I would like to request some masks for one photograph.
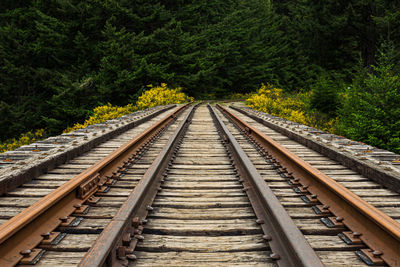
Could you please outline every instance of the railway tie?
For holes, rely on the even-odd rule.
[[[48,194],[36,197],[28,196],[32,204],[21,206],[20,212],[6,219],[0,227],[0,266],[7,266],[131,266],[280,266],[400,266],[400,225],[392,217],[320,170],[277,141],[260,131],[256,123],[247,123],[244,115],[224,106],[198,104],[181,106],[157,117],[149,127],[115,150],[110,148],[98,161],[68,181],[57,183]],[[14,191],[10,191],[0,198],[0,208],[10,202]],[[69,176],[65,169],[53,170]],[[101,150],[94,148],[91,155]]]

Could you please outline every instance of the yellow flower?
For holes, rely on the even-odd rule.
[[[246,100],[246,104],[253,109],[268,113],[274,116],[285,118],[292,121],[310,126],[319,128],[319,129],[333,133],[335,129],[336,120],[334,119],[328,121],[315,117],[315,114],[307,114],[307,106],[305,101],[311,97],[311,92],[301,93],[289,96],[284,96],[282,88],[276,88],[268,83],[266,84],[261,84],[261,86],[257,93],[249,96]]]
[[[86,120],[82,124],[78,123],[73,126],[68,128],[64,130],[64,134],[69,132],[87,127],[87,126],[99,123],[120,117],[138,110],[149,108],[160,105],[165,105],[177,103],[181,103],[195,100],[191,97],[187,97],[184,93],[180,92],[181,88],[169,89],[166,83],[161,83],[161,86],[153,87],[152,83],[146,86],[151,89],[146,90],[138,99],[135,106],[133,104],[129,104],[123,107],[113,106],[109,103],[103,106],[99,106],[93,109],[93,115]]]
[[[45,130],[43,129],[39,129],[34,132],[29,132],[19,135],[21,136],[17,139],[13,138],[5,141],[6,142],[0,143],[0,153],[6,152],[7,151],[14,150],[19,147],[23,145],[28,145],[44,138],[44,134]]]

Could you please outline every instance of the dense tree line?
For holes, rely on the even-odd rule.
[[[332,79],[349,84],[354,78],[360,65],[373,74],[377,53],[382,44],[391,47],[393,62],[399,62],[400,40],[400,5],[398,1],[376,0],[273,1],[269,0],[196,0],[158,1],[96,0],[88,1],[66,0],[51,0],[11,1],[2,1],[0,15],[0,139],[6,139],[28,130],[46,127],[50,133],[57,133],[69,125],[86,118],[93,107],[108,103],[123,105],[135,100],[148,84],[168,83],[172,86],[182,86],[187,93],[198,98],[219,98],[237,92],[245,93],[254,90],[263,82],[270,82],[289,91],[308,89],[322,75],[329,75]],[[393,63],[393,71],[399,71],[399,63]]]

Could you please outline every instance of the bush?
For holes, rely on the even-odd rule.
[[[338,90],[334,82],[327,76],[324,75],[319,77],[315,84],[312,87],[312,92],[310,102],[310,107],[327,115],[330,117],[334,117],[337,115],[337,111],[340,105],[338,94]]]
[[[334,127],[335,119],[331,119],[324,116],[318,116],[318,113],[309,111],[309,104],[308,104],[311,94],[310,92],[302,92],[295,94],[285,96],[282,89],[276,88],[270,84],[263,84],[256,94],[251,95],[246,101],[247,105],[252,108],[272,115],[280,117],[299,123],[318,128],[325,131],[332,132],[334,131]]]
[[[114,106],[109,103],[107,105],[99,106],[93,109],[92,115],[82,123],[78,123],[64,130],[64,133],[66,133],[87,127],[87,126],[99,123],[120,117],[138,110],[149,108],[160,105],[177,104],[195,100],[191,97],[188,97],[185,93],[181,92],[181,88],[169,89],[165,83],[162,83],[161,86],[154,87],[149,84],[150,89],[145,91],[138,99],[136,105],[130,104],[122,107],[118,106]],[[33,133],[29,132],[21,135],[20,139],[10,139],[0,144],[0,153],[18,148],[20,146],[30,144],[44,138],[44,129],[40,129]]]
[[[91,116],[82,124],[78,123],[73,126],[66,129],[64,133],[70,132],[75,130],[87,127],[87,126],[99,123],[120,117],[138,110],[142,110],[148,108],[160,105],[176,104],[181,103],[188,101],[193,101],[193,98],[189,97],[181,91],[181,88],[169,89],[165,83],[162,83],[161,86],[152,87],[154,86],[149,85],[150,89],[145,91],[138,99],[135,106],[131,104],[129,104],[123,107],[115,106],[109,104],[102,106],[96,107],[93,111],[93,115]]]
[[[163,83],[159,86],[153,87],[153,85],[148,85],[149,89],[144,92],[138,99],[136,103],[136,109],[141,110],[147,108],[149,108],[160,105],[177,104],[186,102],[190,102],[194,100],[192,97],[188,97],[185,93],[181,92],[181,88],[180,87],[173,89],[167,87],[167,84]]]
[[[23,145],[28,145],[44,138],[45,133],[45,129],[40,129],[33,132],[28,132],[20,135],[20,136],[17,140],[16,138],[10,139],[2,143],[0,143],[0,153],[7,152],[5,151],[13,150]]]
[[[306,119],[304,115],[304,103],[294,98],[283,97],[283,89],[273,87],[271,84],[262,84],[261,88],[258,90],[257,94],[254,94],[246,100],[247,105],[252,108],[276,116],[282,117],[296,122],[306,124]]]
[[[373,67],[374,74],[367,74],[365,79],[362,73],[356,78],[351,86],[347,90],[344,104],[339,113],[339,122],[338,127],[339,133],[349,138],[392,151],[400,154],[400,75],[393,73],[393,64],[389,64],[389,60],[385,54],[381,54],[380,60],[378,65]]]
[[[99,106],[93,109],[93,115],[91,116],[81,124],[80,123],[76,123],[75,125],[64,130],[64,133],[66,133],[87,127],[87,126],[95,124],[104,122],[105,121],[113,119],[118,118],[127,114],[131,113],[135,111],[135,107],[131,104],[129,104],[123,107],[116,106],[112,106],[109,102],[108,104],[103,106]]]

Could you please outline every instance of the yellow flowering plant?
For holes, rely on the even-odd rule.
[[[113,106],[110,104],[105,105],[96,107],[93,111],[93,115],[86,120],[83,124],[78,123],[71,127],[67,128],[64,132],[65,133],[84,128],[90,125],[96,124],[102,122],[120,117],[138,110],[142,110],[148,108],[154,107],[160,105],[176,104],[183,103],[189,101],[194,101],[193,97],[188,97],[185,93],[181,92],[181,88],[180,87],[173,89],[168,88],[166,83],[161,83],[161,85],[153,87],[153,85],[148,85],[149,89],[144,92],[139,97],[135,105],[129,104],[123,107],[117,106]]]
[[[268,83],[266,84],[262,84],[257,93],[251,95],[246,101],[247,106],[260,111],[276,116],[280,117],[299,123],[318,128],[325,131],[333,133],[334,132],[336,119],[325,120],[317,117],[316,114],[310,113],[309,114],[306,101],[311,97],[311,92],[299,93],[288,96],[284,95],[283,89],[274,87],[274,86]]]
[[[159,86],[148,85],[149,89],[142,93],[137,100],[136,105],[130,104],[123,106],[114,106],[109,103],[107,105],[99,106],[93,109],[93,115],[82,123],[77,123],[71,127],[70,126],[62,132],[66,133],[87,127],[87,126],[96,124],[123,116],[132,112],[160,105],[177,104],[194,101],[194,98],[188,96],[182,92],[180,87],[176,88],[168,88],[166,83],[163,83]],[[27,145],[42,139],[44,138],[44,129],[40,129],[35,132],[29,132],[21,135],[19,139],[12,139],[8,140],[3,143],[0,143],[0,153],[11,150],[13,150],[23,145]]]
[[[14,138],[4,141],[6,142],[0,143],[0,153],[16,149],[17,148],[24,145],[28,145],[35,142],[43,139],[45,135],[45,130],[43,129],[39,129],[33,132],[30,131],[26,133],[22,134],[21,134],[19,138]]]
[[[66,133],[87,127],[87,126],[96,124],[101,123],[105,121],[113,119],[118,118],[127,114],[131,113],[135,111],[135,107],[131,104],[129,104],[123,107],[117,106],[112,106],[109,102],[107,105],[99,106],[93,109],[93,115],[91,116],[81,124],[82,123],[76,123],[75,125],[64,130],[64,133]]]
[[[153,87],[153,85],[148,85],[149,89],[144,92],[137,100],[136,105],[137,110],[141,110],[147,108],[149,108],[160,105],[177,104],[186,102],[190,102],[194,101],[194,97],[188,97],[185,93],[181,92],[181,88],[180,87],[172,89],[168,88],[166,83],[160,83],[162,85]]]

